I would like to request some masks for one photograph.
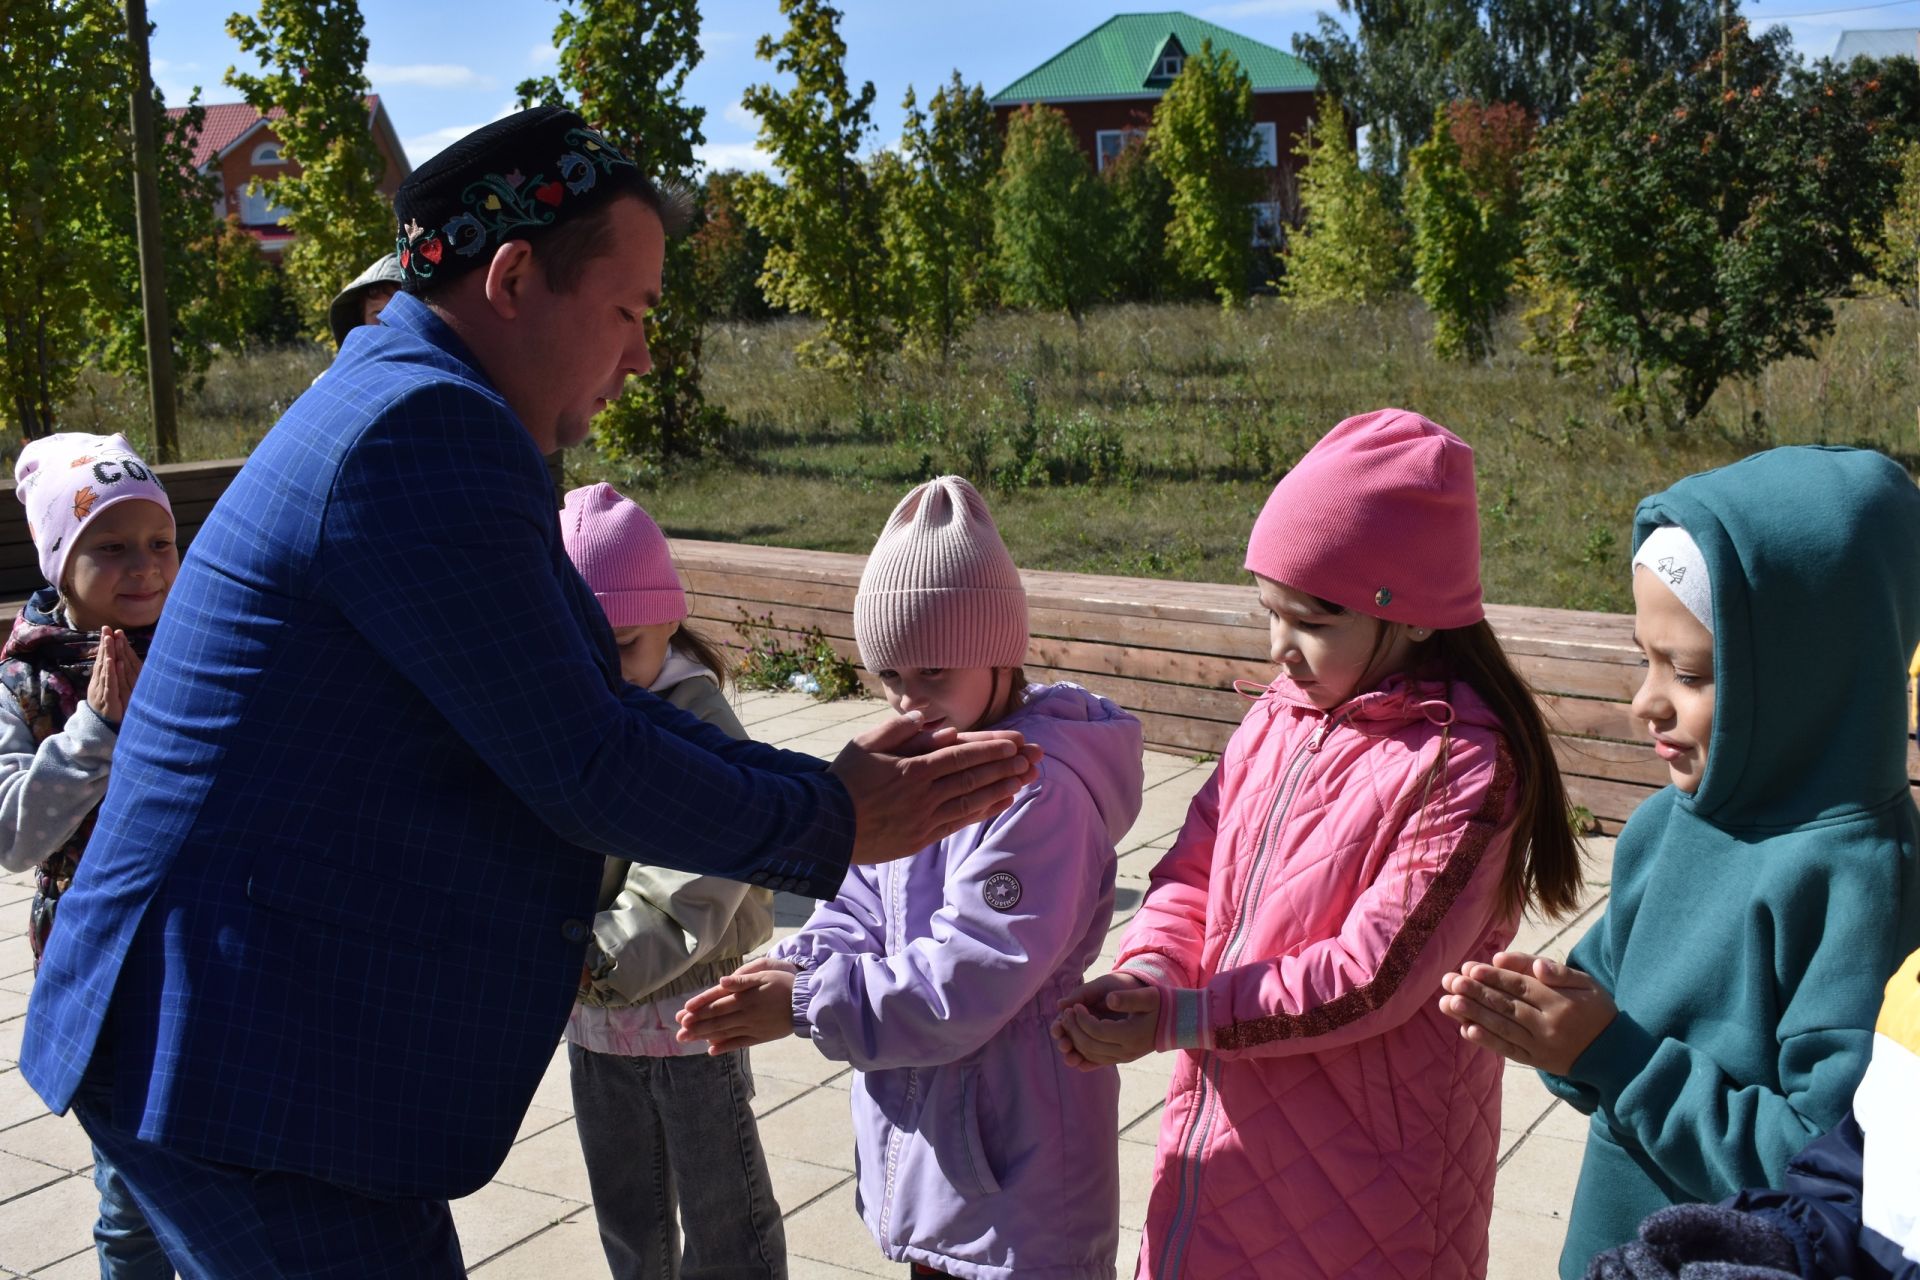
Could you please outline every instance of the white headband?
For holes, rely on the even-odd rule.
[[[1714,630],[1711,583],[1708,566],[1696,543],[1681,526],[1664,525],[1655,529],[1643,542],[1633,558],[1633,567],[1645,566],[1667,586],[1683,605],[1711,634]]]

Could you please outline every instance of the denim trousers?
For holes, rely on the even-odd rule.
[[[750,1104],[754,1087],[744,1051],[715,1056],[639,1057],[596,1053],[568,1044],[576,1126],[586,1163],[600,1238],[615,1280],[786,1280],[785,1233]]]
[[[93,1231],[102,1280],[174,1280],[174,1269],[127,1183],[112,1162],[96,1145],[93,1150],[94,1163],[93,1176],[99,1196],[98,1218]]]

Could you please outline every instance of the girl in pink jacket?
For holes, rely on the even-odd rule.
[[[1499,1133],[1500,1063],[1466,1043],[1436,1004],[1441,976],[1467,958],[1488,959],[1509,942],[1528,900],[1555,914],[1575,905],[1580,868],[1546,726],[1483,618],[1472,451],[1448,430],[1407,411],[1385,410],[1341,422],[1277,486],[1255,525],[1247,557],[1269,624],[1275,678],[1251,708],[1162,863],[1120,949],[1118,968],[1066,997],[1054,1036],[1070,1063],[1091,1068],[1176,1051],[1137,1273],[1144,1277],[1476,1277],[1484,1275]]]

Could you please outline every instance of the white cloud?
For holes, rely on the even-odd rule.
[[[528,49],[528,64],[537,68],[558,65],[559,50],[550,41],[540,41]]]
[[[1274,16],[1310,13],[1334,8],[1328,0],[1232,0],[1232,2],[1212,5],[1199,10],[1199,15],[1207,19],[1226,20],[1262,16]]]
[[[454,64],[386,64],[369,62],[365,68],[365,74],[375,90],[395,85],[409,85],[435,89],[486,89],[494,87],[495,81],[465,66]]]
[[[742,32],[728,31],[710,31],[701,33],[699,41],[702,47],[710,47],[726,45],[744,39]]]
[[[757,134],[760,124],[759,117],[749,110],[741,102],[735,102],[724,109],[722,116],[724,120],[750,133]]]
[[[774,168],[772,157],[755,143],[707,143],[695,149],[696,162],[710,172],[727,169],[771,172]]]
[[[150,63],[150,72],[153,80],[169,107],[185,106],[190,99],[194,89],[200,87],[198,78],[199,64],[195,62],[176,63],[164,58],[153,58]]]
[[[403,139],[402,145],[410,164],[416,167],[447,146],[488,123],[513,113],[516,108],[514,103],[510,101],[503,106],[487,121],[454,125]]]

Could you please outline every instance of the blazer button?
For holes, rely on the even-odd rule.
[[[568,919],[562,926],[561,932],[566,941],[573,943],[582,943],[587,939],[589,931],[585,923],[577,919]]]

